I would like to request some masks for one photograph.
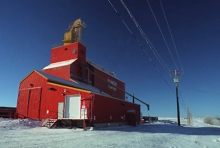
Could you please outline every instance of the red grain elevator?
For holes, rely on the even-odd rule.
[[[125,84],[113,75],[115,74],[86,59],[86,48],[77,37],[82,35],[75,35],[80,33],[80,26],[82,29],[82,23],[79,21],[75,21],[72,27],[73,29],[64,34],[63,46],[52,48],[50,64],[42,69],[42,71],[34,70],[29,74],[20,82],[18,96],[16,114],[17,112],[19,118],[30,118],[40,120],[53,119],[61,123],[65,120],[71,125],[82,125],[86,120],[86,124],[92,126],[103,126],[114,125],[131,124],[133,125],[140,122],[140,105],[126,101],[125,98]]]

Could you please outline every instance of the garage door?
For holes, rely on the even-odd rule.
[[[40,88],[36,89],[38,88],[34,89],[33,88],[30,92],[29,104],[28,105],[28,117],[34,119],[39,119],[40,107],[41,91],[41,89]]]
[[[17,105],[17,109],[16,111],[19,117],[22,118],[26,118],[28,114],[27,110],[28,104],[28,100],[30,91],[26,89],[27,90],[19,90],[18,99]]]
[[[30,88],[24,89],[19,90],[18,100],[17,105],[17,112],[19,117],[22,118],[26,118],[39,119],[40,109],[41,92],[41,88],[39,86],[38,88],[34,88],[28,89]]]

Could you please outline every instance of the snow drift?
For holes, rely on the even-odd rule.
[[[216,119],[218,118],[214,118],[212,117],[208,116],[204,118],[204,122],[207,124],[220,126],[220,120]]]
[[[163,148],[190,147],[197,148],[206,147],[219,148],[220,144],[220,128],[216,126],[205,124],[202,119],[196,118],[193,119],[193,123],[191,126],[187,126],[187,119],[181,119],[181,127],[177,126],[176,119],[172,118],[159,118],[158,122],[148,123],[141,124],[135,127],[130,126],[126,126],[112,127],[95,130],[90,131],[90,130],[85,131],[81,129],[75,129],[61,128],[49,129],[45,127],[40,127],[41,122],[27,119],[22,120],[18,119],[14,120],[10,119],[0,119],[0,143],[1,147],[8,147],[12,148],[25,147],[31,148],[46,147],[51,148],[49,147],[58,148],[62,147],[69,148],[76,147],[80,148],[87,147],[93,148],[102,147],[108,148],[113,147],[123,148],[136,147],[134,148],[152,147]]]

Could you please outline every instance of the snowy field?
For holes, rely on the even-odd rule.
[[[92,148],[147,148],[145,147],[154,148],[220,148],[220,127],[205,124],[202,119],[197,118],[193,119],[193,123],[190,127],[186,125],[187,121],[185,119],[181,119],[181,127],[178,127],[176,123],[174,118],[159,118],[159,122],[141,124],[135,127],[127,126],[112,127],[94,130],[90,130],[84,131],[81,129],[69,129],[59,128],[49,129],[45,127],[40,127],[41,123],[37,121],[27,120],[18,120],[6,119],[0,118],[0,148],[17,148],[21,147],[34,148],[42,148],[46,147],[51,148],[79,148],[83,147]]]

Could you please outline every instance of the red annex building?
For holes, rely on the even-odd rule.
[[[68,36],[64,36],[64,45],[59,47],[52,48],[50,64],[42,69],[42,71],[35,70],[25,77],[20,83],[17,104],[17,108],[16,112],[19,118],[30,118],[44,121],[44,125],[53,121],[54,123],[67,124],[71,126],[81,126],[85,124],[88,126],[103,126],[129,124],[134,125],[140,122],[140,105],[125,101],[125,84],[114,76],[115,75],[96,64],[86,59],[86,47],[78,41],[66,43]]]

